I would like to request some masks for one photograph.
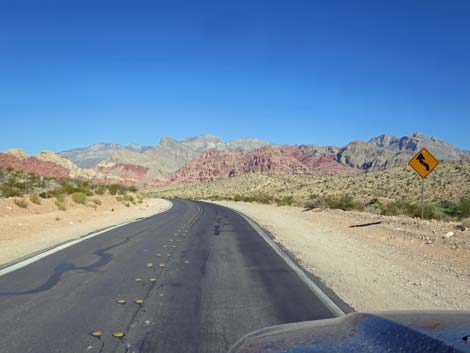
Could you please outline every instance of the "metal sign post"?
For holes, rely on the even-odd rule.
[[[421,219],[424,219],[424,178],[422,178],[421,189]]]
[[[424,179],[436,168],[439,163],[437,159],[425,148],[422,148],[419,152],[412,157],[408,164],[413,168],[422,179],[421,188],[421,219],[424,219]]]

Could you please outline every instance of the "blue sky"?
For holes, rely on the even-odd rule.
[[[443,139],[461,148],[470,148],[470,1],[401,0],[341,1],[332,0],[246,1],[116,1],[82,0],[37,1],[2,0],[0,6],[0,150],[19,146],[31,154],[47,148],[56,151],[101,142],[157,144],[161,136],[180,138],[206,133],[218,135],[227,140],[251,135],[276,143],[296,144],[305,143],[342,145],[353,139],[367,139],[383,133],[402,135],[417,131]]]

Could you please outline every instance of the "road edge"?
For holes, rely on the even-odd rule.
[[[14,261],[6,264],[4,266],[0,266],[0,277],[1,277],[38,261],[41,259],[67,248],[77,244],[81,242],[92,238],[104,233],[129,224],[153,217],[153,216],[162,214],[172,209],[174,205],[172,201],[168,199],[164,199],[170,203],[170,207],[164,211],[156,213],[146,217],[141,217],[115,225],[90,233],[81,236],[55,245],[51,247],[38,251]]]

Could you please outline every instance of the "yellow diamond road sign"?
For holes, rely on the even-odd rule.
[[[419,152],[414,155],[408,164],[423,178],[426,178],[435,168],[439,163],[438,161],[426,148],[422,148]]]

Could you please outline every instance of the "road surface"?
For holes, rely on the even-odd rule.
[[[169,211],[109,231],[53,254],[29,265],[0,277],[0,351],[4,353],[79,353],[137,352],[172,353],[223,353],[244,334],[268,326],[285,323],[333,317],[331,313],[284,261],[240,215],[223,207],[207,203],[176,200]]]

